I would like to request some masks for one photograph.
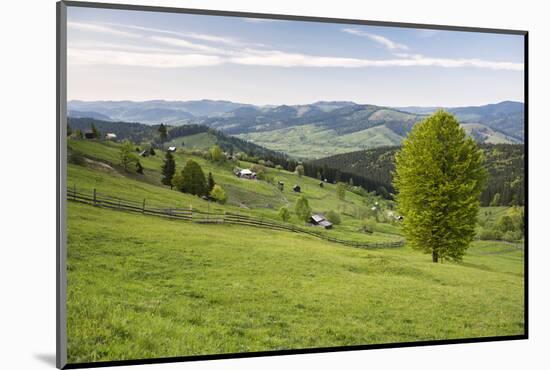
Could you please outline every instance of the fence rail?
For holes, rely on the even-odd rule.
[[[404,245],[404,240],[392,242],[361,242],[357,241],[340,239],[320,233],[312,228],[302,227],[291,224],[279,222],[271,219],[230,212],[216,213],[197,210],[191,208],[163,207],[155,207],[149,206],[146,199],[139,201],[124,199],[100,193],[94,189],[88,192],[83,191],[75,187],[67,187],[67,200],[74,201],[99,207],[132,212],[204,224],[231,224],[285,231],[300,233],[310,235],[327,241],[341,244],[357,248],[369,249],[386,248],[396,248]]]

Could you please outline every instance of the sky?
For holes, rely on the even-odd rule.
[[[204,99],[223,100],[260,105],[273,104],[305,104],[317,101],[341,100],[388,106],[452,106],[480,105],[508,100],[523,101],[524,91],[523,36],[512,35],[312,22],[304,22],[231,17],[69,7],[67,20],[68,66],[68,100],[197,100]]]

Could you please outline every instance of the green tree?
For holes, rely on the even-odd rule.
[[[295,173],[300,177],[302,177],[304,174],[304,166],[300,164],[295,167]]]
[[[93,122],[91,125],[91,129],[94,136],[94,138],[99,139],[101,135],[100,131],[97,128]]]
[[[311,209],[309,205],[309,203],[306,197],[302,195],[296,201],[294,209],[295,213],[299,219],[305,222],[307,222],[311,215],[312,210]]]
[[[502,232],[504,233],[509,231],[513,231],[517,228],[512,217],[508,215],[503,215],[498,219],[497,224],[497,229]]]
[[[221,186],[216,184],[213,188],[209,195],[210,195],[211,198],[215,199],[218,203],[223,204],[227,201],[227,196],[224,190]]]
[[[483,166],[483,157],[474,140],[467,136],[453,115],[440,110],[415,126],[404,141],[401,149],[396,155],[396,165],[394,184],[398,192],[397,201],[399,211],[404,217],[403,228],[408,244],[414,248],[431,254],[433,263],[446,259],[460,261],[474,236],[480,196],[483,189],[487,174]]]
[[[341,223],[341,218],[339,213],[335,211],[331,210],[329,210],[325,215],[326,219],[332,223],[336,225],[337,225]]]
[[[177,179],[176,181],[178,184],[177,189],[183,192],[201,196],[208,195],[206,180],[202,169],[198,163],[191,159],[189,159],[181,172],[181,179]]]
[[[216,184],[214,180],[213,176],[211,172],[208,173],[207,182],[207,188],[209,193],[211,192]]]
[[[171,152],[167,152],[166,151],[165,158],[161,167],[162,175],[163,176],[161,180],[162,184],[171,186],[172,189],[172,179],[175,173],[176,169],[176,163],[174,157]]]
[[[287,222],[290,220],[291,215],[288,209],[288,208],[283,206],[283,207],[280,208],[278,212],[278,216],[282,221]]]
[[[342,182],[338,182],[336,185],[336,194],[339,200],[343,201],[345,200],[346,192],[346,184]]]
[[[124,140],[121,145],[119,154],[120,160],[120,164],[125,171],[129,171],[131,165],[137,163],[138,159],[134,151],[134,147],[132,143],[128,140]]]
[[[215,145],[209,150],[212,161],[220,162],[224,160],[225,158],[225,156],[222,150],[219,145]]]
[[[158,130],[159,136],[161,140],[161,141],[165,141],[167,138],[167,129],[165,125],[161,123],[159,126]]]

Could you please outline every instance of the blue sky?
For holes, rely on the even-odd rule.
[[[68,96],[70,100],[150,100],[155,99],[178,100],[217,99],[256,104],[301,104],[324,100],[350,100],[355,102],[392,106],[418,105],[423,106],[448,106],[479,105],[507,100],[523,101],[523,36],[511,35],[366,26],[312,22],[278,21],[227,17],[68,7]]]

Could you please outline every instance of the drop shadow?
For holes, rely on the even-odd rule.
[[[53,367],[56,367],[56,357],[55,353],[43,353],[39,354],[34,354],[34,358],[44,363]]]

